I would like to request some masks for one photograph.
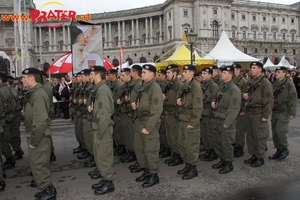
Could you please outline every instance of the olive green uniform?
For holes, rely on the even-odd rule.
[[[203,81],[201,85],[203,93],[203,111],[201,117],[200,125],[201,131],[201,137],[203,144],[203,145],[206,150],[210,150],[213,149],[212,136],[211,130],[212,128],[213,121],[210,119],[212,110],[211,103],[214,99],[216,96],[218,89],[218,85],[211,79],[209,80],[204,82]]]
[[[255,158],[263,158],[264,156],[266,146],[266,142],[269,134],[269,130],[268,121],[262,121],[262,118],[268,119],[271,113],[273,106],[273,91],[271,82],[261,76],[255,78],[248,81],[247,92],[248,88],[260,81],[260,84],[255,90],[252,94],[248,95],[253,98],[251,100],[245,108],[246,117],[247,143],[249,153],[257,157]]]
[[[192,79],[191,81],[185,83],[183,89],[185,91],[187,91],[185,97],[181,98],[183,104],[180,111],[178,115],[179,123],[179,133],[178,138],[179,152],[181,157],[186,163],[191,165],[196,166],[198,162],[200,145],[200,120],[203,108],[203,93],[201,88],[199,84],[196,80]],[[193,129],[190,130],[186,128],[189,125],[193,126]]]
[[[237,119],[236,128],[236,136],[235,147],[243,147],[245,146],[246,130],[246,116],[244,115],[238,115]],[[246,92],[247,82],[247,80],[241,75],[237,76],[233,79],[234,84],[240,89],[241,93],[241,95]]]
[[[4,133],[4,129],[5,123],[4,117],[5,113],[4,112],[3,105],[4,105],[1,98],[0,99],[0,140],[1,142]],[[2,144],[0,141],[0,182],[4,180],[3,173],[3,163],[1,150],[2,148]]]
[[[231,81],[221,84],[218,91],[217,95],[222,95],[222,96],[216,106],[214,114],[214,122],[212,127],[213,141],[213,147],[215,151],[219,158],[227,162],[233,162],[233,144],[235,143],[236,131],[236,118],[240,111],[241,101],[241,93],[238,87],[234,84],[232,80]],[[225,124],[228,128],[224,128]]]
[[[142,89],[142,93],[141,97],[137,103],[137,108],[136,112],[137,118],[134,124],[135,131],[134,144],[137,160],[141,168],[149,169],[150,174],[157,174],[159,170],[159,150],[160,146],[159,141],[159,130],[161,121],[160,119],[163,109],[163,95],[160,87],[159,87],[154,78],[153,79],[143,84]],[[149,133],[148,135],[142,134],[141,131],[144,127]]]
[[[113,135],[112,137],[113,131],[113,122],[111,118],[114,113],[114,101],[111,92],[109,88],[106,84],[104,80],[103,80],[96,84],[91,92],[92,112],[92,121],[91,126],[93,137],[93,146],[94,156],[97,168],[101,175],[103,180],[109,181],[113,181]]]
[[[84,100],[82,113],[83,119],[83,134],[86,147],[89,153],[93,155],[93,138],[90,125],[91,117],[90,117],[88,112],[87,111],[88,106],[91,105],[90,99],[92,88],[93,90],[94,84],[89,82],[87,83],[86,84],[84,98],[83,98]]]
[[[36,148],[33,149],[29,148],[29,154],[30,168],[38,188],[42,190],[46,188],[52,184],[50,168],[50,160],[51,148],[50,135],[51,137],[50,126],[51,120],[48,115],[49,111],[50,105],[49,99],[45,91],[39,83],[27,92],[25,97],[27,101],[24,107],[25,118],[24,121],[28,146],[31,145]]]
[[[165,133],[167,138],[167,142],[174,153],[178,154],[179,156],[178,137],[178,119],[175,118],[174,113],[178,96],[182,93],[183,87],[183,83],[176,77],[173,81],[173,82],[167,96],[167,98],[164,102],[164,110],[163,108],[164,115]]]
[[[217,74],[216,76],[212,78],[215,83],[219,85],[223,82],[220,74]]]
[[[76,113],[74,118],[75,128],[75,133],[77,140],[83,149],[86,150],[86,145],[84,141],[83,132],[83,120],[82,115],[83,97],[84,92],[83,89],[84,85],[83,84],[79,84],[77,88],[74,95],[77,102],[75,108],[75,113]],[[78,102],[81,101],[81,103]]]
[[[165,120],[164,115],[161,119],[161,123],[159,131],[160,137],[160,145],[162,145],[166,148],[170,148],[170,145],[167,138],[166,133]],[[167,85],[167,81],[165,78],[165,80],[161,82],[157,82],[161,89],[164,94],[164,92],[165,90]]]
[[[284,78],[283,80],[279,81],[279,80],[273,83],[273,91],[278,93],[275,98],[274,104],[271,121],[272,127],[272,133],[273,141],[275,148],[279,149],[282,148],[287,148],[288,146],[287,135],[289,128],[289,126],[290,116],[295,118],[296,117],[297,105],[297,94],[295,86],[292,82]]]

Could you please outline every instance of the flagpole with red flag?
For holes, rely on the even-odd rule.
[[[123,48],[121,44],[120,46],[120,61],[119,74],[121,71],[122,67],[123,53]]]

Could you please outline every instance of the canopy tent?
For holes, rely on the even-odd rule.
[[[182,42],[177,48],[173,55],[163,61],[155,63],[155,66],[160,69],[164,69],[166,67],[171,64],[175,64],[177,65],[182,69],[184,65],[187,65],[191,63],[191,52]],[[198,70],[208,66],[212,66],[214,63],[213,59],[211,58],[206,59],[202,58],[197,54],[193,54],[195,55],[195,62],[194,62]]]
[[[226,31],[223,31],[221,36],[215,47],[211,50],[209,54],[204,57],[204,59],[213,59],[218,62],[218,64],[222,63],[222,62],[226,63],[227,62],[252,62],[259,61],[259,59],[252,57],[242,52],[234,46],[230,40],[225,32]]]
[[[266,62],[263,67],[271,70],[276,69],[277,65],[274,65],[269,58],[268,58]]]
[[[289,62],[285,59],[285,55],[284,54],[281,60],[277,65],[278,66],[283,66],[288,68],[289,69],[295,68],[293,67],[295,66],[291,66]]]

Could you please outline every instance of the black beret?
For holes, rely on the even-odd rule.
[[[187,65],[185,66],[184,66],[183,70],[191,70],[196,71],[196,67],[193,65]]]
[[[210,69],[219,69],[218,66],[214,65],[210,67],[212,68]]]
[[[286,72],[287,68],[287,67],[282,66],[278,66],[275,70],[275,71],[280,70],[285,70]]]
[[[202,76],[202,71],[198,71],[197,73],[196,71],[195,77],[200,76]]]
[[[135,69],[141,71],[142,71],[142,67],[139,65],[135,65],[137,64],[134,65],[130,68]]]
[[[166,70],[158,70],[158,74],[159,73],[166,75]]]
[[[235,68],[241,69],[242,68],[240,64],[233,64],[232,66]]]
[[[31,74],[36,74],[41,75],[41,73],[39,69],[35,68],[28,68],[22,71],[23,76],[24,75]]]
[[[42,76],[46,76],[47,78],[47,75],[45,71],[43,70],[40,71]]]
[[[149,64],[145,64],[141,67],[144,67],[142,68],[150,71],[154,73],[156,73],[156,69],[154,65]]]
[[[250,65],[250,69],[253,65],[257,66],[261,68],[263,68],[263,64],[260,62],[252,62]]]
[[[14,77],[13,77],[9,75],[8,77],[7,75],[7,79],[10,80],[14,80]]]
[[[95,71],[100,72],[106,72],[106,69],[102,66],[94,66],[90,68],[91,73],[92,71],[97,72]]]
[[[129,68],[123,68],[122,67],[121,72],[130,72],[132,70]]]
[[[206,72],[212,74],[213,74],[213,70],[210,68],[204,68],[203,67],[202,72]]]
[[[178,69],[179,68],[178,65],[172,64],[170,66],[169,64],[166,68],[166,70],[174,69]]]
[[[90,73],[90,69],[84,69],[78,73],[82,74],[80,75],[89,75]]]
[[[111,69],[107,71],[107,74],[117,74],[118,72],[118,70],[116,69]]]
[[[234,68],[231,64],[230,66],[225,66],[219,69],[223,72],[224,71],[229,71],[234,72]]]
[[[76,73],[74,73],[73,76],[76,77],[79,75]]]
[[[8,77],[6,73],[1,71],[0,74],[0,78],[2,78],[7,79]]]

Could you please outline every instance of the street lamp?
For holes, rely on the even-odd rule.
[[[193,46],[197,38],[198,34],[193,32],[192,28],[191,27],[190,32],[185,36],[187,36],[187,40],[190,46],[191,56],[191,65],[193,65]]]

